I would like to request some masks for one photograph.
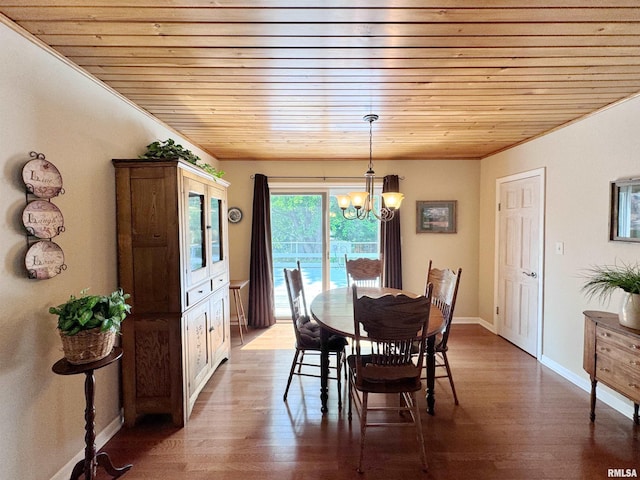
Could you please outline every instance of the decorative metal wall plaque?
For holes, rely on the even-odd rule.
[[[50,240],[64,231],[64,220],[62,214],[56,205],[52,203],[50,199],[64,192],[61,173],[51,162],[47,161],[42,153],[30,152],[31,160],[23,167],[22,177],[26,187],[26,205],[23,211],[22,220],[27,233],[27,252],[25,256],[25,265],[30,279],[49,279],[64,271],[67,267],[64,263],[64,254],[60,246]],[[30,201],[29,195],[37,196],[40,200]],[[44,240],[33,242],[33,237]]]
[[[22,176],[28,192],[40,198],[48,199],[54,197],[63,192],[62,185],[62,178],[58,169],[50,162],[46,160],[43,154],[34,152],[30,152],[30,156],[34,158],[25,165],[23,169]]]
[[[23,212],[22,219],[25,227],[30,235],[43,239],[51,239],[64,231],[64,220],[62,214],[56,205],[47,200],[36,200],[27,204]]]
[[[25,266],[31,279],[48,279],[57,275],[67,268],[64,262],[64,254],[61,248],[55,242],[42,240],[31,245],[26,254],[25,259]]]

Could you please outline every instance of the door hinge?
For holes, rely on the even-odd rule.
[[[496,307],[496,315],[499,315],[499,307]]]
[[[501,203],[498,203],[498,210],[500,213],[501,209]]]

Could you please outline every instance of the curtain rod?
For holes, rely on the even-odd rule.
[[[268,179],[302,179],[325,180],[361,180],[365,177],[361,176],[267,176]],[[250,179],[255,179],[255,175],[250,175]],[[403,180],[405,179],[402,175],[398,179]],[[376,179],[381,179],[384,177],[379,177]]]

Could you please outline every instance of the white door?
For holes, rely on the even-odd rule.
[[[500,182],[499,189],[498,275],[497,328],[499,334],[533,356],[538,356],[539,333],[541,329],[541,307],[542,273],[541,237],[542,227],[542,174],[538,171],[530,176],[520,176]]]

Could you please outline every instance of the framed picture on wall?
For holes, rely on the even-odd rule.
[[[456,211],[457,200],[445,200],[443,201],[416,201],[416,233],[457,233]]]

